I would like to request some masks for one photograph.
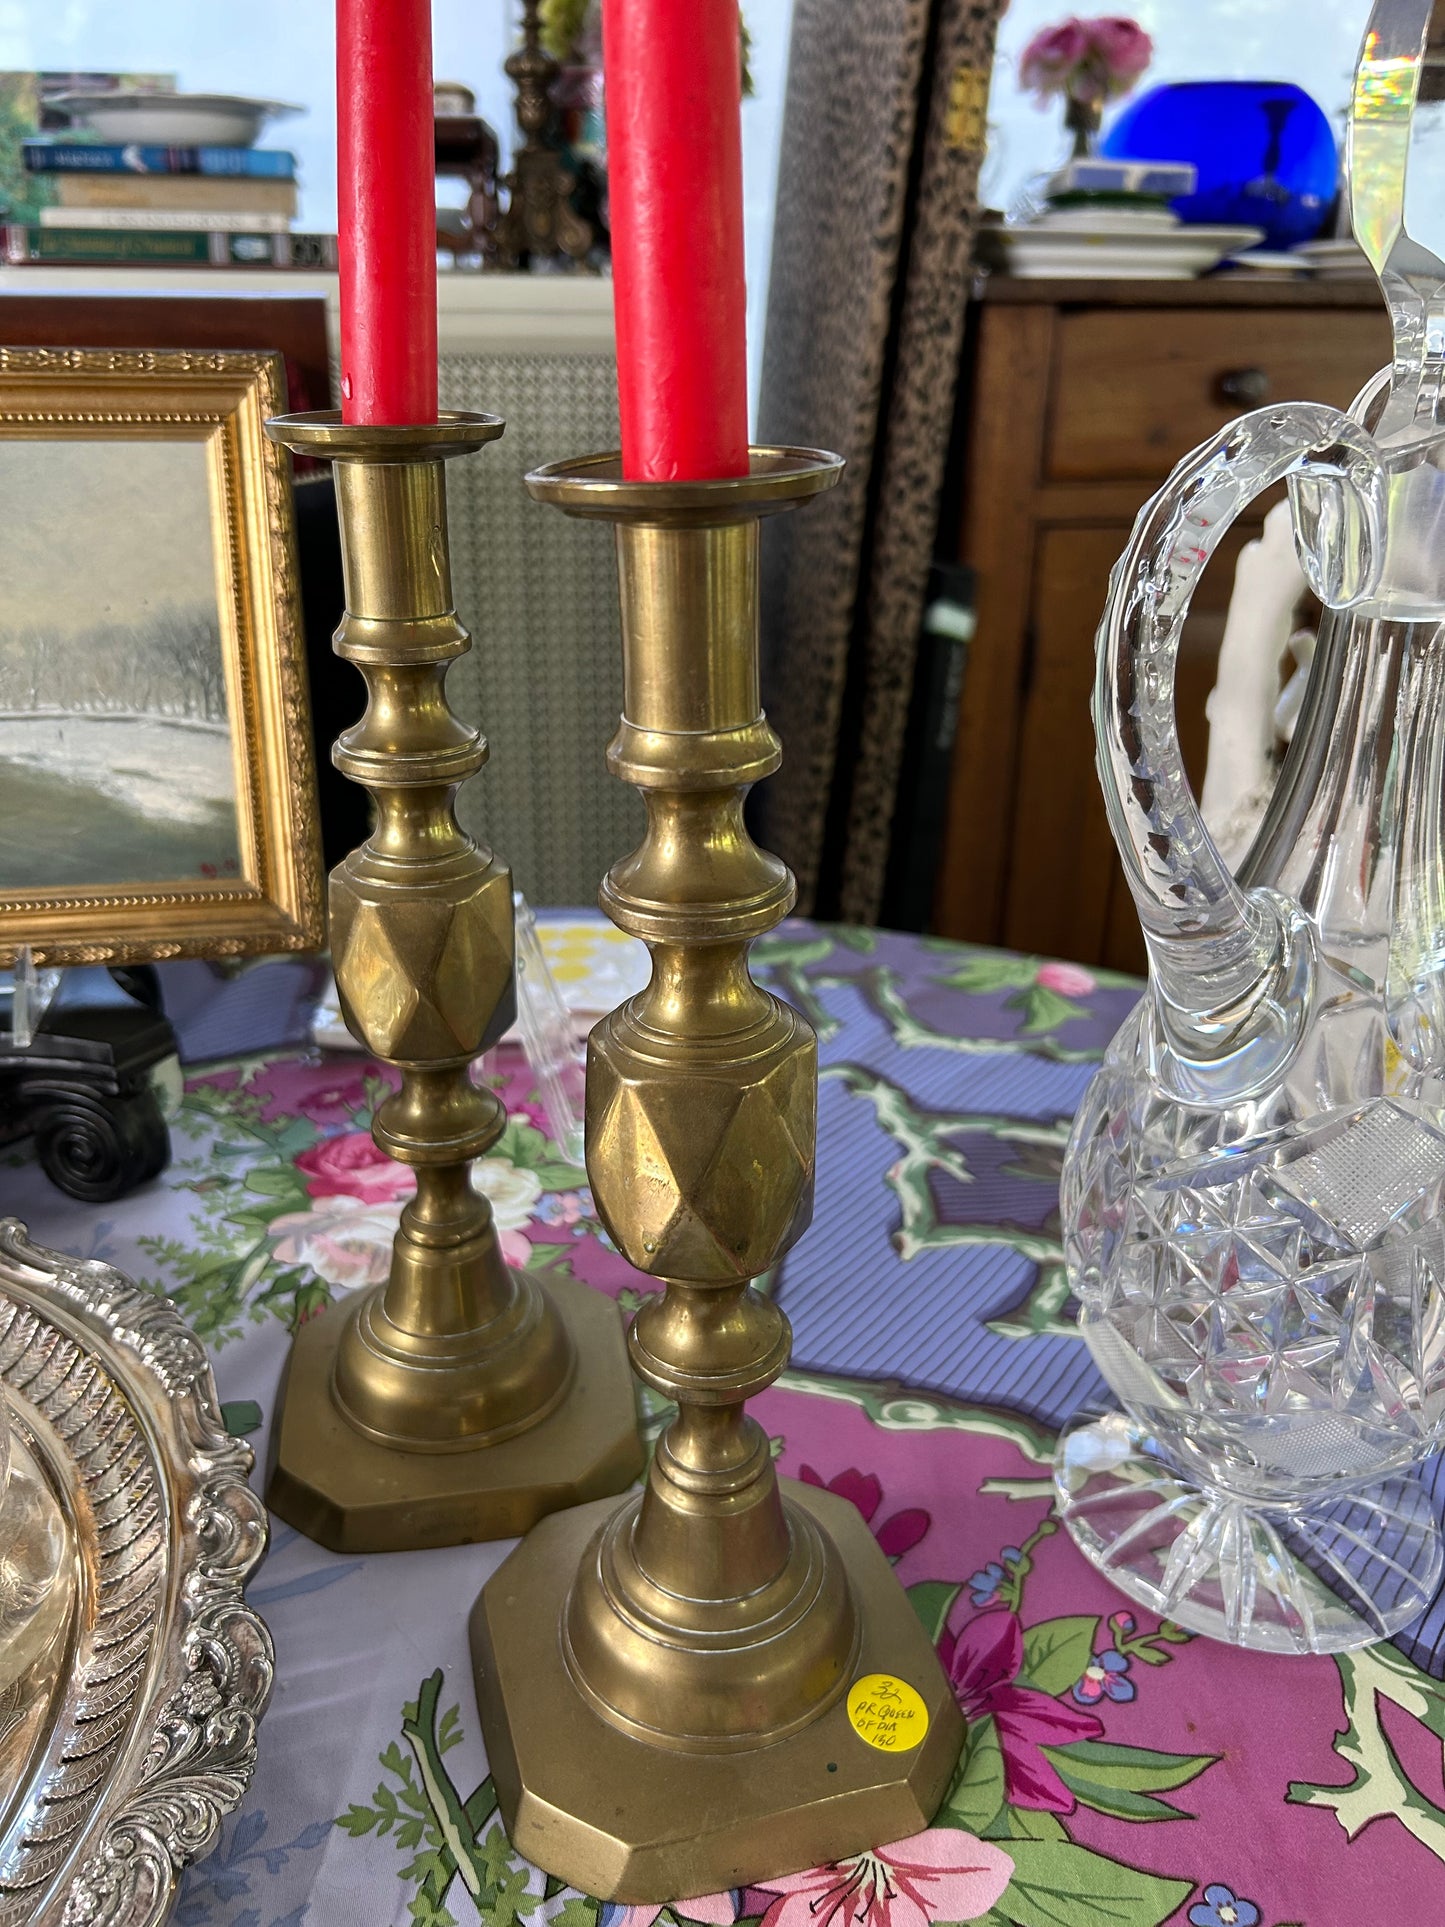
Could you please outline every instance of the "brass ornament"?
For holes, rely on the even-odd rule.
[[[524,139],[514,151],[511,168],[503,181],[510,198],[494,229],[497,264],[504,269],[524,268],[529,262],[565,256],[574,262],[583,262],[597,238],[591,224],[576,212],[570,200],[576,179],[546,137],[555,112],[550,92],[561,70],[560,63],[543,48],[541,35],[540,0],[523,0],[522,44],[505,61],[504,70],[516,86],[516,118]]]
[[[372,836],[331,874],[329,915],[334,968],[346,1024],[376,1057],[399,1067],[402,1088],[379,1105],[373,1128],[379,1148],[416,1171],[417,1191],[403,1210],[386,1284],[329,1308],[297,1333],[273,1444],[268,1503],[299,1530],[338,1550],[389,1550],[487,1539],[522,1532],[546,1511],[623,1488],[642,1462],[619,1327],[611,1304],[575,1280],[539,1281],[506,1266],[487,1199],[471,1183],[471,1165],[501,1137],[506,1116],[496,1096],[472,1085],[469,1065],[507,1029],[515,1010],[511,876],[506,866],[458,827],[455,793],[487,760],[487,742],[448,708],[447,667],[471,645],[452,607],[443,462],[495,440],[504,424],[486,415],[449,414],[422,428],[354,426],[322,413],[268,422],[274,440],[333,461],[348,605],[334,646],[367,680],[368,708],[333,750],[338,768],[370,791],[376,811]]]
[[[750,978],[748,948],[792,907],[795,885],[785,865],[755,847],[742,820],[747,788],[777,768],[781,750],[761,711],[758,658],[759,521],[834,484],[840,460],[811,450],[754,449],[750,476],[724,482],[623,483],[615,456],[542,469],[527,479],[536,498],[617,524],[625,667],[624,718],[609,751],[610,768],[643,791],[649,826],[640,848],[614,866],[601,891],[604,908],[652,951],[651,984],[593,1030],[588,1059],[587,1163],[598,1212],[621,1252],[667,1288],[640,1310],[628,1338],[634,1371],[679,1408],[658,1445],[643,1493],[546,1520],[497,1571],[472,1613],[472,1647],[488,1757],[514,1845],[547,1871],[603,1898],[653,1904],[738,1886],[908,1836],[927,1824],[945,1792],[963,1741],[963,1722],[928,1638],[860,1514],[843,1500],[775,1477],[768,1438],[743,1407],[786,1367],[792,1337],[785,1315],[751,1286],[799,1238],[812,1216],[817,1042],[804,1020]],[[876,1674],[912,1693],[908,1745],[878,1742],[878,1714],[850,1715],[849,1689]]]

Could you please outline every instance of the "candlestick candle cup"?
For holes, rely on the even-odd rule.
[[[515,1009],[512,888],[508,868],[458,827],[455,792],[487,759],[487,742],[448,708],[446,670],[471,645],[452,608],[442,464],[498,437],[504,424],[488,415],[448,414],[427,427],[343,425],[335,413],[272,420],[272,438],[334,464],[347,604],[334,646],[367,680],[368,707],[333,750],[337,767],[372,793],[376,828],[330,878],[330,940],[347,1025],[375,1056],[400,1070],[400,1090],[379,1104],[373,1129],[380,1149],[417,1172],[416,1196],[404,1208],[385,1285],[331,1306],[296,1333],[272,1442],[267,1498],[274,1512],[334,1550],[390,1551],[520,1534],[547,1511],[623,1489],[642,1463],[620,1323],[609,1300],[555,1273],[546,1285],[505,1265],[488,1201],[471,1183],[471,1164],[501,1136],[506,1116],[496,1096],[471,1082],[470,1063],[506,1030]]]
[[[644,1304],[629,1334],[634,1370],[677,1406],[640,1495],[581,1507],[541,1523],[484,1588],[470,1622],[479,1704],[500,1807],[517,1849],[554,1875],[603,1898],[650,1904],[734,1887],[913,1835],[930,1821],[959,1757],[964,1725],[929,1639],[858,1511],[834,1495],[775,1477],[768,1437],[743,1407],[785,1368],[792,1338],[785,1315],[752,1287],[806,1229],[812,1211],[817,1043],[805,1021],[750,978],[748,948],[791,908],[795,885],[784,864],[754,846],[742,822],[746,790],[777,767],[781,750],[760,709],[758,679],[759,520],[833,485],[839,459],[813,450],[753,449],[747,477],[671,484],[622,481],[615,456],[540,470],[527,481],[536,498],[617,524],[625,658],[625,714],[609,754],[613,771],[642,790],[650,822],[641,846],[613,868],[601,891],[608,914],[652,951],[651,985],[593,1030],[587,1070],[587,1165],[599,1212],[622,1253],[667,1289]]]

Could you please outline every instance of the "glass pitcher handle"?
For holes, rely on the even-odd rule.
[[[1148,945],[1162,1080],[1184,1093],[1207,1101],[1230,1102],[1274,1077],[1296,1041],[1312,966],[1311,936],[1296,908],[1269,890],[1242,890],[1209,836],[1185,773],[1175,718],[1174,687],[1179,640],[1198,578],[1228,528],[1258,495],[1283,479],[1289,484],[1300,561],[1311,589],[1330,607],[1347,609],[1374,591],[1384,548],[1386,483],[1375,442],[1358,424],[1332,407],[1297,402],[1245,415],[1185,458],[1140,514],[1114,573],[1098,635],[1094,711],[1098,768],[1109,820]]]

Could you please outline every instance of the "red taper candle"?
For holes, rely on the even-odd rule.
[[[358,424],[403,425],[435,422],[438,411],[434,121],[430,0],[336,0],[341,383],[343,421]]]
[[[748,472],[746,330],[741,141],[741,50],[738,0],[602,0],[610,213],[623,467],[626,479],[693,480],[743,475]]]

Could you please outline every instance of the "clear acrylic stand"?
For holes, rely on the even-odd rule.
[[[58,966],[37,970],[30,945],[23,945],[19,948],[12,971],[0,973],[0,992],[8,978],[11,997],[11,1032],[14,1046],[22,1051],[30,1048],[39,1027],[60,986],[64,973]]]
[[[570,1160],[580,1165],[584,1156],[585,1076],[585,1049],[576,1038],[572,1020],[550,969],[540,941],[535,915],[522,894],[514,893],[516,943],[517,1021],[528,1063],[537,1080],[554,1137]]]

